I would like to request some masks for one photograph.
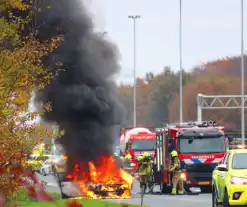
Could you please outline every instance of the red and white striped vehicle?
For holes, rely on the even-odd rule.
[[[167,127],[159,130],[156,137],[157,143],[156,164],[157,162],[156,181],[158,185],[159,183],[163,192],[169,191],[172,183],[172,176],[169,171],[170,159],[170,154],[172,150],[176,150],[178,152],[182,165],[184,171],[183,175],[185,182],[185,189],[189,189],[192,187],[199,187],[201,188],[206,187],[211,188],[212,174],[215,167],[223,158],[228,148],[228,142],[224,135],[224,127],[216,126],[216,123],[212,121],[205,121],[201,123],[191,122],[167,125]]]

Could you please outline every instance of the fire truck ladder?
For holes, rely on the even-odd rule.
[[[198,122],[202,122],[202,111],[206,109],[241,109],[241,95],[208,95],[198,94],[197,97],[197,118]],[[244,103],[246,109],[247,107],[247,95],[245,95],[244,98]]]

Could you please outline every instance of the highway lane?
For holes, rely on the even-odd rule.
[[[175,206],[180,207],[208,207],[212,206],[211,198],[211,194],[189,195],[176,196],[166,195],[160,194],[158,191],[158,187],[157,186],[154,190],[158,192],[152,195],[147,194],[144,196],[144,200],[143,204],[147,206],[154,207],[170,207]],[[139,188],[138,184],[135,184],[133,190],[133,197],[130,199],[113,199],[110,201],[118,203],[139,204],[140,206],[141,201],[141,197],[139,193]],[[61,191],[60,190],[57,185],[54,176],[42,176],[38,175],[40,180],[47,182],[47,190],[50,192],[55,192],[59,193]]]

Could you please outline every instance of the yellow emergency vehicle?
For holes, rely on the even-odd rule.
[[[221,163],[217,166],[213,172],[212,189],[212,206],[216,207],[222,205],[223,207],[234,206],[247,206],[247,149],[237,149],[235,150],[230,150],[226,153],[224,158]]]

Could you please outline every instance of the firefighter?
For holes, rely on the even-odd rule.
[[[125,149],[124,154],[127,155],[130,153],[131,153],[132,149],[132,142],[128,141],[126,144],[126,145]]]
[[[178,188],[178,194],[182,195],[183,193],[183,180],[181,176],[182,170],[180,160],[178,157],[178,155],[177,151],[173,150],[171,153],[171,161],[170,172],[172,172],[172,184],[173,186],[171,194],[173,195],[177,194],[177,186]]]
[[[138,166],[137,171],[139,176],[140,182],[140,187],[141,189],[144,184],[145,186],[145,190],[147,186],[149,188],[149,192],[152,192],[153,188],[152,176],[153,174],[153,160],[151,156],[148,152],[145,152],[143,155],[138,157]]]
[[[147,172],[148,180],[148,184],[149,192],[151,193],[153,190],[153,174],[154,158],[149,154],[151,153],[145,152],[143,155],[143,159],[144,163],[146,160],[148,163]]]
[[[145,186],[145,180],[144,178],[146,174],[145,169],[143,165],[142,159],[143,161],[143,155],[141,155],[137,157],[138,164],[137,171],[139,177],[140,187],[141,189],[144,184]]]
[[[121,165],[123,169],[130,173],[132,173],[131,161],[132,157],[130,154],[125,155],[127,156],[121,156],[120,159],[122,164]]]

